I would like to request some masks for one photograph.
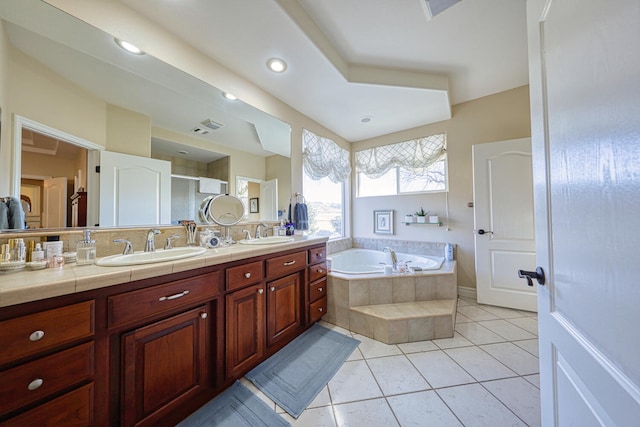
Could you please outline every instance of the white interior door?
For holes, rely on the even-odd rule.
[[[537,310],[536,287],[530,287],[517,276],[518,269],[535,270],[535,239],[531,149],[530,138],[473,145],[474,203],[475,243],[477,299],[480,303],[533,311]]]
[[[57,177],[44,180],[43,191],[43,202],[42,227],[47,228],[51,228],[66,227],[67,213],[67,177]]]
[[[100,156],[100,214],[99,225],[106,226],[144,225],[157,224],[169,224],[171,217],[171,162],[113,152],[101,151]]]
[[[278,217],[277,208],[278,197],[277,188],[277,179],[260,182],[260,219],[263,221],[277,221]]]
[[[527,0],[529,47],[537,254],[538,263],[546,272],[546,284],[538,289],[542,423],[546,426],[639,426],[640,422],[640,333],[638,317],[640,263],[638,263],[640,196],[640,3],[636,0],[618,0],[604,3],[580,0]]]

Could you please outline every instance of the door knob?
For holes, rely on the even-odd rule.
[[[530,271],[518,270],[518,277],[522,278],[526,278],[528,286],[533,286],[533,282],[532,279],[536,279],[538,284],[543,285],[545,284],[545,275],[543,270],[541,267],[537,267],[535,272]]]
[[[483,229],[479,229],[478,231],[477,229],[477,234],[481,235],[488,234],[493,234],[493,232],[491,231],[487,231]]]

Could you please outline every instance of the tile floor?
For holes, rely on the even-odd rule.
[[[459,298],[454,338],[394,345],[387,345],[327,323],[322,324],[341,333],[353,336],[362,342],[329,383],[296,421],[243,377],[242,382],[271,406],[294,426],[346,426],[350,427],[407,426],[540,426],[537,320],[535,313],[478,304],[472,300]]]

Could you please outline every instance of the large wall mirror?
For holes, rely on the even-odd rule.
[[[286,210],[290,193],[290,129],[289,125],[239,100],[229,100],[221,90],[149,55],[131,55],[116,45],[113,37],[43,2],[0,0],[3,36],[9,44],[3,55],[8,56],[9,76],[1,76],[12,89],[9,102],[2,107],[12,116],[13,140],[1,143],[13,145],[11,184],[13,195],[23,194],[34,199],[27,221],[31,228],[92,225],[134,225],[130,224],[104,224],[100,219],[101,204],[99,177],[95,170],[101,151],[113,151],[170,163],[172,179],[172,221],[180,219],[197,219],[197,210],[204,193],[200,192],[199,177],[224,184],[218,192],[237,195],[236,176],[256,181],[277,182],[276,211]],[[66,185],[64,201],[52,203],[55,190],[44,200],[51,178],[59,178],[58,187]],[[86,216],[78,219],[77,205],[83,196],[86,200]],[[56,206],[60,212],[47,212],[50,206]]]

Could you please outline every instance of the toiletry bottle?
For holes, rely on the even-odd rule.
[[[447,243],[445,247],[445,260],[448,261],[453,261],[454,257],[453,250],[453,246],[451,243]]]
[[[44,251],[42,250],[41,243],[36,243],[35,248],[32,253],[32,262],[40,262],[44,260]]]
[[[30,239],[27,251],[26,262],[31,262],[32,260],[32,254],[35,249],[35,241]]]
[[[84,230],[84,238],[77,242],[76,249],[76,265],[83,265],[94,264],[96,259],[96,244],[95,240],[91,240],[91,230]]]

